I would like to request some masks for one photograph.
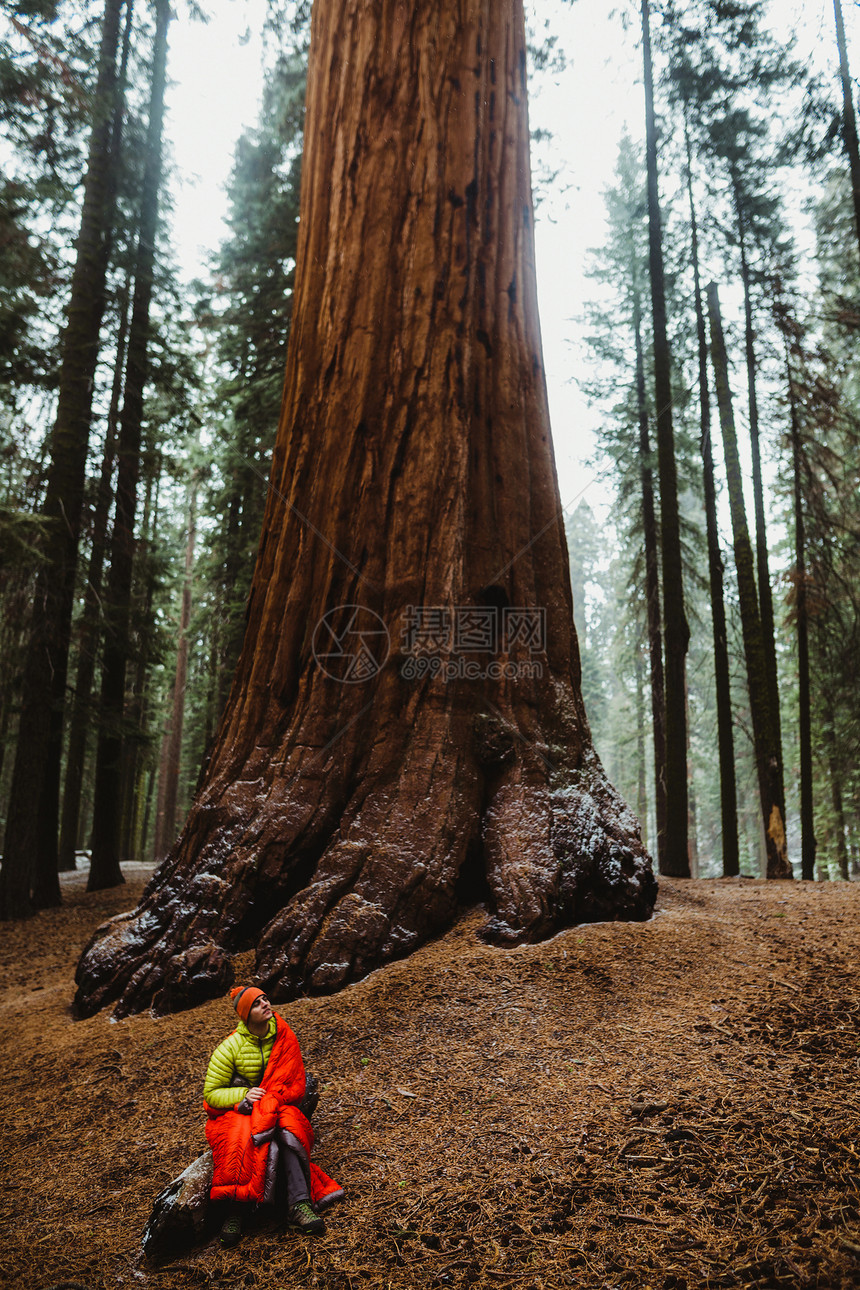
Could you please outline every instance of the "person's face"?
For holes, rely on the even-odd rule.
[[[251,1023],[259,1024],[263,1022],[267,1022],[273,1014],[271,1005],[266,995],[260,995],[254,1002],[249,1011],[248,1020]]]

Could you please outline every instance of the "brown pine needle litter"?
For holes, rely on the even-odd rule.
[[[304,999],[281,1009],[299,1036],[308,1068],[322,1080],[315,1158],[345,1186],[348,1199],[330,1212],[324,1238],[303,1237],[265,1220],[227,1252],[214,1240],[165,1265],[149,1267],[140,1255],[140,1238],[155,1194],[203,1150],[202,1080],[210,1051],[232,1026],[225,1000],[157,1021],[146,1014],[113,1024],[106,1013],[76,1024],[68,1013],[76,957],[98,921],[134,903],[149,870],[129,865],[125,888],[87,895],[82,873],[64,878],[64,906],[2,929],[4,1144],[0,1285],[15,1288],[199,1287],[346,1290],[410,1287],[660,1288],[747,1287],[837,1290],[860,1285],[860,1139],[857,1103],[860,1050],[859,884],[662,880],[657,914],[649,923],[578,926],[542,944],[507,950],[485,946],[475,937],[483,913],[467,910],[451,933],[334,997]]]

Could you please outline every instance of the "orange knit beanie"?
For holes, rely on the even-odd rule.
[[[266,992],[256,986],[236,986],[230,990],[230,996],[236,1011],[241,1019],[247,1023],[249,1013],[256,1000]]]

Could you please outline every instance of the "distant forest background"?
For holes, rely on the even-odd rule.
[[[764,872],[763,775],[788,822],[788,852],[799,876],[844,879],[860,872],[860,181],[852,81],[839,1],[834,4],[830,76],[814,77],[771,32],[768,4],[714,0],[642,5],[640,16],[654,73],[648,148],[623,138],[607,203],[607,242],[592,253],[593,300],[570,304],[588,322],[589,370],[571,372],[602,412],[595,466],[615,498],[608,521],[582,501],[566,520],[586,711],[607,773],[640,817],[650,851],[659,859],[666,818],[666,714],[683,708],[690,873]],[[24,827],[13,818],[30,759],[56,756],[55,811],[37,812],[42,858],[31,882],[36,906],[59,899],[52,863],[69,870],[101,826],[116,829],[120,860],[159,861],[172,845],[192,798],[231,685],[260,530],[283,380],[295,262],[309,5],[272,14],[272,47],[260,121],[238,141],[230,186],[230,233],[199,280],[186,286],[171,255],[170,150],[162,125],[170,14],[166,0],[17,0],[0,19],[2,170],[0,200],[0,831]],[[51,600],[68,606],[56,619],[62,666],[34,681],[34,613]],[[24,689],[42,684],[51,692],[43,729],[22,718]],[[531,52],[535,68],[574,59],[543,29]],[[678,594],[665,584],[669,535],[679,554]],[[122,881],[116,866],[93,867],[92,885]],[[666,443],[674,454],[675,496],[667,493]],[[656,250],[661,250],[663,301],[654,295]],[[2,911],[22,912],[7,884]]]

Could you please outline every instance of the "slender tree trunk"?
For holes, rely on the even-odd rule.
[[[483,935],[504,945],[541,937],[574,920],[647,916],[656,889],[633,816],[610,787],[593,750],[582,704],[562,512],[552,456],[536,303],[522,0],[332,0],[313,9],[295,301],[281,418],[242,654],[206,777],[178,842],[155,876],[137,912],[100,929],[79,963],[77,1009],[87,1013],[122,994],[116,1015],[149,1006],[171,1010],[223,991],[239,948],[257,946],[257,976],[272,997],[334,990],[411,950],[451,922],[460,891],[483,887],[491,913]],[[464,665],[497,663],[468,676]]]
[[[697,806],[694,783],[691,751],[690,724],[688,714],[687,727],[688,795],[688,815],[689,849],[691,876],[697,879],[700,875],[700,866],[698,846],[698,835]],[[689,704],[689,693],[687,697]]]
[[[645,746],[646,742],[645,727],[645,712],[643,666],[641,654],[637,647],[635,659],[636,694],[637,744],[637,810],[642,826],[643,843],[647,845],[645,822],[647,815],[646,760]]]
[[[665,686],[664,677],[659,576],[659,542],[656,516],[646,393],[644,356],[642,338],[641,296],[635,255],[631,262],[635,348],[640,471],[645,562],[645,581],[654,759],[655,807],[658,865],[661,872],[665,872],[667,803],[666,790]]]
[[[852,80],[850,76],[841,0],[834,0],[834,9],[836,24],[843,102],[842,125],[843,140],[849,163],[858,247],[860,250],[860,151],[854,104]]]
[[[148,711],[148,681],[151,663],[150,634],[149,626],[152,621],[154,589],[149,550],[152,544],[152,519],[155,484],[153,473],[156,455],[144,453],[144,464],[149,459],[150,467],[147,472],[144,506],[135,569],[138,579],[142,581],[142,605],[140,611],[140,626],[136,647],[136,664],[127,704],[129,737],[124,746],[123,789],[124,806],[123,815],[124,824],[121,839],[121,856],[129,861],[143,857],[140,847],[140,823],[143,806],[141,763],[147,741]]]
[[[687,123],[685,118],[685,138],[687,161],[687,184],[691,226],[691,255],[693,267],[698,357],[698,373],[700,408],[700,442],[703,464],[703,478],[713,639],[720,780],[722,870],[724,877],[739,875],[739,852],[736,785],[729,660],[723,578],[724,570],[718,523],[711,429],[710,395],[707,368],[707,338],[700,276],[698,230],[692,183],[692,160]]]
[[[787,378],[790,412],[792,459],[793,463],[796,589],[796,618],[798,661],[798,702],[800,757],[801,849],[801,877],[806,880],[813,880],[815,871],[816,841],[814,827],[812,739],[805,535],[802,476],[802,450],[796,393],[788,356],[786,355]]]
[[[780,806],[783,819],[785,815],[784,777],[773,602],[770,577],[762,475],[756,374],[755,339],[754,334],[750,269],[746,252],[744,217],[739,186],[735,180],[734,190],[741,259],[741,270],[744,293],[745,335],[745,350],[749,406],[749,419],[755,516],[757,581],[765,657],[766,675],[779,764]]]
[[[164,859],[167,849],[165,842],[166,830],[164,826],[165,810],[165,798],[169,775],[169,755],[171,743],[171,722],[175,705],[174,698],[174,688],[171,687],[169,703],[170,714],[165,721],[160,742],[157,779],[155,824],[153,844],[153,860],[157,865]]]
[[[142,815],[139,852],[142,864],[146,862],[149,837],[149,830],[152,811],[152,803],[154,794],[156,775],[154,767],[144,768],[143,775],[146,781],[146,789]]]
[[[60,773],[70,631],[74,597],[77,552],[82,513],[94,380],[105,301],[105,282],[114,216],[118,157],[112,153],[112,123],[117,106],[117,60],[122,0],[106,0],[103,20],[86,181],[66,329],[63,337],[57,416],[50,442],[50,464],[43,512],[48,522],[47,538],[34,598],[31,634],[22,687],[22,708],[0,877],[0,917],[22,917],[32,911],[31,890],[37,907],[60,902],[57,860]]]
[[[163,761],[164,787],[159,786],[159,795],[162,804],[160,814],[160,854],[156,854],[156,860],[169,849],[176,836],[177,799],[183,737],[188,655],[188,630],[191,616],[193,565],[196,531],[196,499],[198,482],[195,476],[192,482],[189,495],[189,514],[185,561],[185,572],[182,593],[176,666],[173,690],[173,700],[167,744]]]
[[[111,399],[108,415],[100,478],[92,524],[92,539],[79,637],[79,648],[74,701],[70,720],[59,849],[59,871],[74,870],[79,829],[80,809],[88,739],[93,713],[93,686],[99,642],[102,599],[102,582],[108,523],[112,494],[112,477],[115,459],[116,427],[124,375],[130,281],[127,276],[122,300]]]
[[[848,850],[846,843],[846,816],[842,788],[844,770],[839,760],[834,732],[835,715],[830,695],[825,692],[822,697],[823,707],[822,737],[824,742],[833,810],[836,826],[836,844],[837,858],[842,878],[846,880],[850,879]]]
[[[170,18],[170,0],[155,0],[156,23],[146,152],[125,385],[118,448],[118,474],[110,569],[107,586],[101,693],[102,723],[98,739],[93,814],[93,845],[88,890],[98,890],[124,882],[120,866],[124,708],[127,660],[130,649],[130,606],[132,586],[137,485],[139,476],[144,393],[147,375],[147,353],[159,201],[162,176],[162,142],[167,53],[167,31]]]
[[[707,287],[712,357],[723,438],[734,543],[734,549],[760,801],[766,844],[768,878],[791,878],[792,872],[788,859],[775,731],[767,682],[765,656],[752,552],[744,505],[742,475],[728,379],[728,368],[717,285],[713,282]]]
[[[10,678],[4,678],[4,682],[0,687],[0,782],[2,782],[2,774],[5,757],[5,750],[9,729],[11,709],[12,682]]]
[[[666,801],[667,805],[665,857],[661,862],[661,871],[674,876],[689,877],[686,703],[686,655],[690,636],[684,605],[680,528],[670,372],[671,364],[667,330],[661,220],[658,189],[656,137],[650,34],[649,0],[641,0],[646,111],[646,150],[649,226],[649,265],[651,282],[655,383],[656,429],[659,474],[665,655],[665,679]]]

